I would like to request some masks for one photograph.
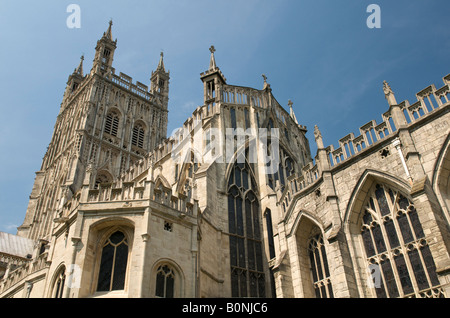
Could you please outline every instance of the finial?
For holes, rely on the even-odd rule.
[[[164,55],[162,50],[160,54],[160,58],[157,68],[157,70],[163,70],[165,73],[165,69],[163,59],[163,57]]]
[[[105,37],[109,39],[112,40],[112,33],[111,29],[113,24],[112,17],[109,21],[109,25],[107,30],[104,34],[104,38]]]
[[[394,93],[393,92],[389,84],[384,80],[383,83],[383,90],[386,95],[390,93]]]
[[[267,83],[267,76],[264,74],[262,74],[262,76],[264,80],[264,84],[263,89],[269,88],[270,90],[270,84]]]
[[[294,121],[297,125],[298,123],[297,119],[293,110],[293,102],[290,100],[288,100],[288,105],[290,109],[290,116]]]
[[[81,58],[80,56],[80,61],[79,66],[75,69],[74,73],[77,73],[83,76],[83,68],[84,54],[82,54]]]
[[[314,130],[314,134],[315,138],[318,148],[324,148],[323,143],[322,136],[320,131],[317,125],[315,125]]]
[[[212,45],[209,49],[211,53],[210,63],[209,70],[213,70],[217,68],[215,60],[214,53],[216,50],[214,46]]]
[[[387,99],[390,106],[395,105],[397,104],[394,93],[391,88],[389,84],[385,81],[383,81],[383,91],[385,95],[386,100]]]

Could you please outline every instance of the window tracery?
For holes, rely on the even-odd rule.
[[[259,201],[256,195],[256,184],[251,174],[250,166],[246,163],[235,163],[229,178],[228,189],[229,242],[230,248],[232,297],[265,297],[265,278],[263,265],[262,242]]]
[[[97,287],[97,291],[102,291],[123,290],[125,286],[125,280],[128,257],[128,244],[126,236],[120,231],[116,231],[107,239],[103,246],[102,250]]]
[[[174,292],[175,274],[173,270],[169,265],[165,264],[158,267],[156,278],[156,289],[155,294],[157,297],[168,298],[174,298]]]
[[[53,289],[54,290],[53,295],[54,298],[62,298],[63,296],[63,292],[65,284],[65,278],[66,280],[65,273],[65,267],[64,267],[60,269],[56,278]]]
[[[372,271],[376,296],[380,298],[389,297],[443,297],[443,292],[439,287],[440,283],[437,276],[435,264],[416,210],[412,202],[399,192],[384,185],[377,184],[372,190],[366,204],[362,218],[361,237],[367,259],[368,266]]]
[[[274,191],[276,186],[276,182],[278,181],[280,182],[281,190],[283,191],[286,184],[287,184],[287,180],[291,175],[295,174],[295,165],[293,160],[285,150],[280,146],[279,157],[278,169],[275,173],[267,174],[268,178],[268,184]],[[270,157],[270,151],[271,149],[270,142],[269,140],[268,150],[268,154]]]
[[[327,258],[322,234],[318,234],[310,239],[308,246],[308,253],[309,257],[314,288],[316,298],[333,298],[333,292]]]

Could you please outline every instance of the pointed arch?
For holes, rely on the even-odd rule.
[[[450,134],[448,134],[447,137],[440,150],[433,170],[432,181],[432,187],[442,208],[444,212],[444,216],[447,220],[447,224],[450,224]]]
[[[263,241],[260,205],[257,190],[256,183],[250,171],[250,165],[246,162],[244,163],[234,162],[230,172],[227,176],[228,218],[231,281],[232,297],[266,297],[267,284],[264,266]]]
[[[171,188],[170,184],[165,177],[161,174],[160,174],[156,177],[155,182],[155,187],[158,188],[160,184],[164,185],[162,186],[169,189]]]
[[[132,131],[132,145],[140,148],[144,148],[146,137],[147,125],[141,120],[137,120],[134,124]]]
[[[123,119],[123,115],[120,109],[116,107],[110,107],[107,112],[103,129],[104,132],[108,134],[113,136],[118,137],[119,131],[120,121],[122,117]]]
[[[288,239],[294,238],[296,249],[290,251],[293,263],[297,264],[298,272],[297,278],[298,282],[294,282],[294,288],[296,293],[299,297],[314,298],[334,298],[332,283],[332,279],[328,264],[327,249],[328,241],[324,239],[324,227],[321,221],[313,214],[302,209],[295,218],[294,223],[287,236]]]
[[[171,259],[165,258],[161,258],[154,263],[151,270],[151,281],[150,285],[151,291],[153,296],[160,298],[183,298],[185,294],[185,277],[183,271],[181,267],[178,263]]]
[[[114,290],[127,290],[130,264],[131,252],[133,247],[134,233],[134,221],[120,217],[104,218],[96,222],[90,226],[90,234],[88,242],[94,246],[92,258],[93,264],[91,265],[94,269],[92,272],[92,277],[90,281],[92,293],[99,292],[108,292]]]
[[[48,297],[51,298],[62,298],[64,294],[66,275],[66,267],[64,262],[63,262],[57,266],[55,270],[52,278],[50,284],[51,287],[48,292],[49,292]]]
[[[352,223],[354,216],[360,213],[362,207],[362,203],[360,198],[361,194],[365,195],[373,184],[377,181],[391,186],[406,193],[410,193],[411,189],[411,185],[404,180],[401,179],[387,173],[369,169],[366,169],[361,175],[352,192],[344,214],[343,220],[344,224]]]
[[[366,171],[363,175],[355,188],[348,206],[344,220],[347,238],[349,242],[351,258],[354,264],[355,271],[360,281],[361,294],[371,297],[383,298],[388,297],[428,297],[428,292],[435,297],[442,296],[440,285],[436,272],[436,267],[419,217],[420,211],[416,211],[412,200],[409,195],[410,187],[405,182],[387,174],[373,171]]]

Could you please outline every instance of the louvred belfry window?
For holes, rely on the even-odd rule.
[[[104,129],[104,132],[109,134],[113,136],[117,136],[118,132],[119,122],[119,115],[115,112],[113,111],[109,113],[108,114],[106,117]]]
[[[260,208],[258,199],[256,195],[256,184],[252,176],[250,166],[246,163],[235,163],[230,176],[228,186],[228,203],[229,233],[231,272],[232,297],[266,297],[265,284],[265,278],[263,266],[262,241],[260,218]]]
[[[144,143],[145,130],[141,124],[137,124],[133,129],[132,140],[132,145],[136,146],[143,149]]]
[[[361,237],[367,259],[367,265],[372,279],[375,292],[378,298],[393,297],[445,297],[437,276],[435,264],[417,212],[411,201],[399,192],[384,185],[377,184],[370,193],[369,198],[364,209],[361,230]]]

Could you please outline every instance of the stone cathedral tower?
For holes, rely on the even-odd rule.
[[[69,77],[55,126],[52,138],[42,162],[41,169],[37,172],[25,219],[17,234],[33,239],[49,240],[50,231],[53,221],[58,215],[64,205],[80,188],[83,182],[88,164],[93,170],[90,180],[97,188],[99,184],[111,182],[150,151],[166,137],[168,117],[168,95],[170,74],[165,70],[162,53],[156,70],[151,72],[151,89],[139,82],[132,84],[132,78],[125,74],[115,74],[113,63],[117,42],[112,35],[112,21],[110,21],[108,29],[98,41],[96,46],[92,69],[85,75],[83,69],[84,56],[81,57],[80,64]]]

